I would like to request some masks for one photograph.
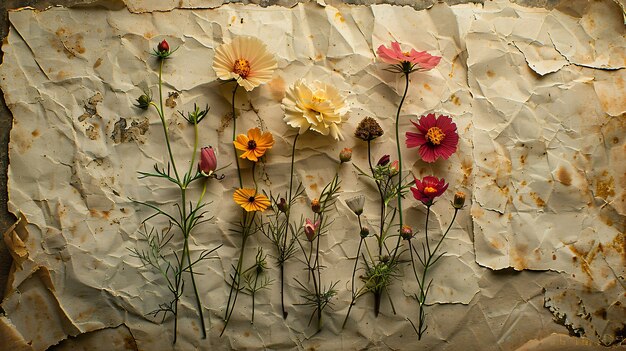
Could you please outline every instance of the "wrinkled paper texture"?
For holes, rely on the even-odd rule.
[[[242,293],[225,336],[220,338],[232,264],[236,264],[241,239],[230,232],[240,213],[231,199],[237,176],[233,166],[226,168],[223,182],[211,181],[206,191],[213,220],[199,227],[192,235],[192,254],[224,244],[197,272],[210,338],[201,340],[191,288],[186,290],[180,305],[179,349],[433,349],[539,349],[564,342],[616,345],[624,339],[626,254],[624,231],[626,192],[624,68],[626,64],[623,12],[617,3],[610,1],[574,1],[553,9],[527,8],[501,1],[449,7],[440,3],[426,10],[386,5],[336,7],[310,3],[289,8],[227,5],[193,2],[182,4],[134,1],[127,8],[54,8],[41,12],[26,9],[10,13],[11,29],[4,50],[0,84],[15,119],[10,140],[9,207],[22,218],[4,237],[15,259],[0,323],[0,333],[18,350],[44,350],[55,344],[62,350],[106,340],[119,349],[171,349],[172,321],[146,315],[170,296],[161,278],[130,255],[129,248],[145,245],[138,232],[141,221],[153,213],[130,200],[137,199],[172,209],[178,195],[169,182],[137,178],[137,173],[167,161],[163,134],[157,115],[132,106],[146,83],[156,93],[158,63],[149,53],[162,38],[178,49],[164,65],[165,110],[176,162],[188,166],[194,130],[176,111],[209,104],[209,116],[201,123],[200,145],[214,145],[223,166],[233,161],[230,95],[233,87],[218,80],[211,67],[215,47],[241,34],[260,37],[277,57],[278,67],[271,81],[249,93],[237,92],[238,133],[257,126],[274,133],[276,143],[260,166],[260,187],[277,193],[286,191],[294,131],[282,121],[281,101],[287,87],[300,78],[330,82],[349,95],[350,119],[340,127],[347,140],[338,142],[310,131],[298,140],[295,169],[309,203],[338,171],[343,184],[334,224],[322,241],[323,279],[338,281],[338,294],[327,312],[323,331],[315,336],[308,321],[311,310],[300,304],[302,291],[292,277],[306,277],[302,262],[292,258],[287,267],[287,320],[281,318],[278,282],[258,294],[255,323],[250,325],[251,299]],[[449,203],[455,190],[467,192],[468,200],[443,245],[446,254],[433,270],[427,334],[419,343],[408,320],[417,321],[416,287],[408,264],[390,292],[397,314],[384,298],[381,316],[374,318],[372,295],[361,298],[353,308],[346,330],[340,330],[350,299],[350,277],[358,240],[358,225],[344,201],[361,192],[367,196],[365,221],[372,230],[377,224],[376,189],[349,164],[338,165],[338,152],[346,146],[354,149],[353,164],[367,168],[366,144],[352,136],[355,127],[364,116],[377,117],[386,133],[373,143],[374,157],[395,153],[394,117],[403,86],[403,76],[384,71],[385,65],[376,62],[375,48],[394,40],[444,58],[433,71],[413,73],[400,124],[401,134],[413,128],[409,121],[431,111],[452,116],[461,135],[458,151],[448,160],[426,165],[414,149],[403,148],[403,161],[417,177],[433,174],[449,181],[450,189],[433,207],[429,225],[431,237],[438,238],[449,224],[453,211]],[[426,209],[410,197],[405,200],[406,222],[416,228],[423,228]],[[271,244],[260,234],[253,237],[246,260],[251,260],[259,244],[271,253]],[[168,224],[157,219],[149,222],[161,230]],[[197,198],[200,188],[189,189],[191,198]],[[243,173],[250,174],[250,164],[243,162]],[[568,332],[586,339],[567,338]]]

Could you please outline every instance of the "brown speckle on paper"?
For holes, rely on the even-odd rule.
[[[116,123],[115,121],[114,129],[111,135],[111,139],[118,144],[124,142],[137,141],[143,144],[144,140],[143,136],[148,130],[149,126],[149,122],[147,118],[143,118],[142,120],[138,121],[133,121],[130,127],[127,128],[127,123],[126,119],[121,117]]]
[[[558,181],[564,185],[569,186],[572,184],[572,178],[568,171],[564,167],[560,167],[557,171],[557,177]]]

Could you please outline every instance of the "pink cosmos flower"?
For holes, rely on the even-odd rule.
[[[424,51],[420,52],[413,49],[409,51],[402,51],[399,42],[392,42],[390,47],[386,47],[382,44],[377,50],[377,54],[381,61],[391,64],[397,67],[398,70],[407,74],[416,71],[427,71],[432,69],[437,66],[441,59],[441,56],[434,56]]]
[[[415,187],[411,187],[410,189],[412,192],[415,199],[421,201],[424,205],[428,206],[432,205],[435,198],[443,194],[448,187],[448,183],[445,183],[445,179],[439,179],[433,176],[425,176],[421,181],[415,177]]]
[[[318,220],[314,223],[309,219],[307,217],[304,227],[304,231],[306,236],[309,241],[313,241],[316,235],[316,233],[320,225],[320,220]]]
[[[205,176],[210,176],[217,168],[217,160],[215,152],[213,148],[210,146],[201,148],[200,155],[200,159],[198,164],[198,168],[201,173]]]
[[[432,113],[421,117],[417,123],[412,121],[413,125],[418,129],[418,133],[410,132],[406,132],[406,144],[407,148],[419,147],[419,153],[421,158],[426,162],[431,163],[436,161],[440,157],[447,159],[456,151],[459,139],[456,125],[449,116],[441,115],[437,117]]]

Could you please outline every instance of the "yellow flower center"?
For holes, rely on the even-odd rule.
[[[437,189],[428,186],[424,188],[424,193],[427,194],[433,194],[437,192]]]
[[[255,141],[253,140],[249,140],[247,146],[248,150],[252,150],[256,149],[257,145]]]
[[[425,137],[430,143],[434,145],[438,145],[442,142],[445,137],[445,135],[440,128],[436,127],[432,127],[428,129],[428,130]]]
[[[241,77],[245,79],[250,73],[250,69],[251,70],[249,61],[244,59],[237,59],[234,64],[233,71],[233,72],[237,74]]]
[[[316,103],[321,103],[325,101],[326,101],[326,96],[325,92],[319,90],[315,92],[312,97],[312,101]]]
[[[403,52],[403,55],[407,57],[411,56],[410,55],[410,52]]]

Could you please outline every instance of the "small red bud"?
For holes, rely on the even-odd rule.
[[[157,47],[157,51],[160,53],[164,53],[169,52],[170,48],[169,45],[166,40],[164,40],[160,42]]]

